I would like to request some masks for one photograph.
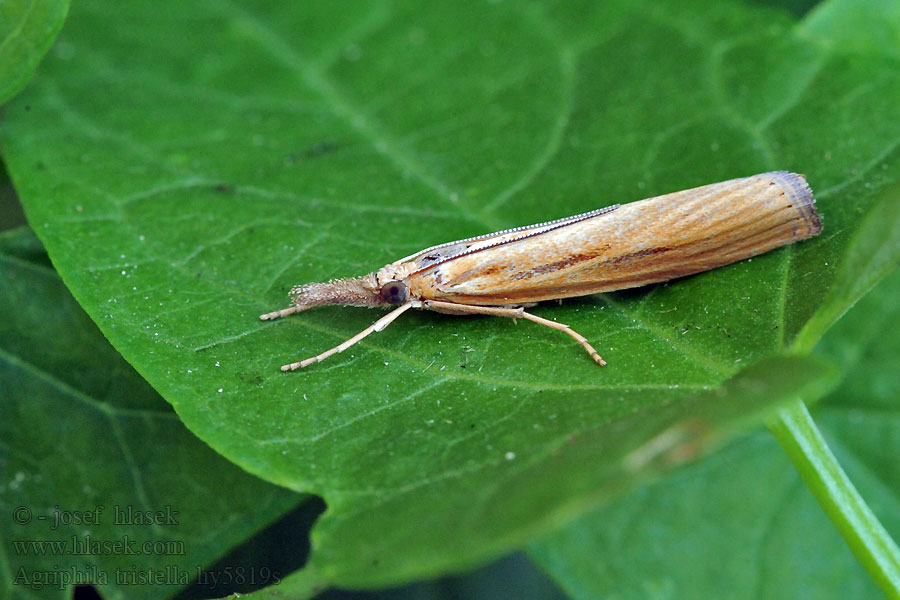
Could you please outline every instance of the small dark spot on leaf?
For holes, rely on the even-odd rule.
[[[292,155],[288,156],[285,160],[285,164],[295,164],[319,157],[335,151],[340,147],[337,142],[329,141],[323,141],[312,145]]]
[[[259,386],[264,383],[264,378],[258,373],[236,372],[236,377],[241,381],[252,385]]]
[[[213,188],[215,192],[226,194],[232,194],[236,191],[233,185],[225,183],[218,183]]]

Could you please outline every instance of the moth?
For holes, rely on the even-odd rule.
[[[363,331],[321,354],[280,367],[284,372],[312,365],[349,348],[372,333],[381,331],[409,309],[418,308],[454,315],[486,315],[528,320],[570,335],[602,366],[606,364],[586,338],[566,325],[525,312],[525,308],[546,300],[567,298],[637,287],[686,276],[736,262],[818,234],[823,230],[812,193],[803,175],[778,170],[620,205],[614,205],[565,218],[440,244],[400,259],[364,276],[298,285],[291,290],[292,306],[261,315],[261,320],[271,320],[322,305],[345,305],[367,307],[395,307]]]

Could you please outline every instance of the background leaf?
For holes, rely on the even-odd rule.
[[[0,487],[3,589],[0,598],[55,598],[77,583],[96,583],[105,598],[168,598],[196,578],[215,559],[303,500],[301,496],[253,478],[210,450],[183,426],[173,411],[109,345],[42,258],[39,244],[29,231],[24,229],[0,233],[0,312],[16,316],[0,321],[0,396],[4,417],[0,422],[0,467],[4,476]],[[157,524],[136,521],[147,511],[163,513],[164,522]],[[96,522],[86,524],[71,521],[78,512],[97,516]],[[228,563],[228,568],[258,569],[260,565]],[[287,574],[268,571],[268,583]],[[56,542],[63,550],[50,548]]]
[[[0,4],[0,104],[6,101],[23,88],[36,69],[39,62],[50,46],[63,23],[69,6],[68,0],[7,0]]]
[[[311,574],[344,586],[384,584],[468,566],[509,549],[690,454],[784,398],[815,398],[827,390],[832,370],[818,359],[777,359],[787,347],[807,349],[859,294],[828,295],[837,278],[861,293],[897,260],[898,248],[889,246],[865,284],[840,267],[878,249],[857,242],[868,212],[890,202],[900,124],[894,118],[900,86],[892,56],[848,51],[822,27],[813,35],[782,12],[738,3],[456,3],[423,8],[415,2],[321,4],[221,3],[110,6],[98,0],[78,4],[62,39],[68,52],[57,52],[28,93],[8,107],[0,131],[2,151],[29,218],[67,285],[115,346],[174,407],[189,428],[226,457],[270,481],[323,496],[329,508],[314,531]],[[344,354],[303,373],[281,375],[277,365],[324,350],[371,323],[372,311],[332,307],[275,324],[259,324],[257,314],[285,304],[285,292],[294,283],[365,272],[433,243],[776,168],[807,173],[827,228],[818,239],[676,283],[538,308],[537,313],[568,323],[594,341],[611,366],[600,371],[564,335],[498,320],[414,314]],[[898,213],[889,211],[879,225],[892,232]]]
[[[530,545],[530,556],[551,573],[573,598],[643,598],[650,596],[694,597],[712,592],[722,598],[821,598],[876,597],[880,594],[801,481],[776,441],[770,435],[755,434],[657,484],[646,486]],[[900,317],[900,271],[896,271],[855,307],[822,341],[816,351],[838,360],[845,372],[843,383],[820,404],[816,413],[831,446],[883,524],[895,535],[900,531],[900,484],[896,467],[898,447],[896,362],[900,347],[897,336],[881,334],[893,330]]]

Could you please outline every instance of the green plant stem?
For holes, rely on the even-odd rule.
[[[800,473],[807,485],[857,557],[889,598],[900,599],[900,550],[857,491],[829,448],[803,402],[799,399],[780,410],[775,420],[769,423],[770,428]]]

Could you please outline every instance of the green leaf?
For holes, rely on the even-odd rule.
[[[173,406],[189,428],[227,458],[271,482],[322,495],[329,508],[315,529],[309,581],[359,586],[387,584],[474,565],[522,543],[699,451],[783,400],[824,394],[832,371],[820,361],[782,353],[802,353],[883,271],[858,280],[841,265],[871,262],[856,237],[900,176],[895,156],[900,127],[894,116],[900,93],[895,61],[881,52],[863,56],[817,40],[784,13],[738,3],[454,3],[423,6],[419,3],[182,3],[167,8],[93,0],[75,6],[63,40],[72,53],[53,57],[27,94],[9,106],[0,128],[0,146],[29,218],[67,285],[118,350]],[[771,169],[804,171],[814,187],[826,229],[820,238],[683,281],[533,309],[586,335],[611,364],[601,371],[568,337],[530,323],[410,313],[383,332],[310,370],[284,375],[277,366],[317,353],[357,333],[377,318],[373,311],[330,306],[274,323],[259,323],[258,314],[284,306],[292,284],[363,273],[431,244]],[[876,264],[895,265],[900,251],[892,246]],[[895,210],[878,221],[885,232],[897,227]],[[854,293],[829,294],[839,280]]]
[[[774,439],[762,434],[748,437],[663,481],[640,489],[530,545],[529,554],[575,598],[617,597],[642,599],[648,596],[703,597],[714,591],[730,598],[877,598],[879,592],[826,517]],[[845,373],[841,385],[820,404],[816,413],[831,447],[889,533],[900,534],[900,498],[896,457],[899,451],[897,358],[900,354],[900,339],[882,332],[894,330],[900,319],[900,271],[895,271],[830,331],[816,350],[838,361]]]
[[[848,245],[846,253],[829,291],[820,308],[805,325],[794,341],[794,349],[799,352],[808,352],[821,337],[824,332],[848,309],[852,306],[880,279],[896,268],[900,251],[900,186],[890,186],[875,196],[871,209],[861,220]]]
[[[900,59],[900,5],[892,0],[873,0],[866,2],[860,2],[856,0],[831,0],[819,4],[804,21],[802,25],[803,33],[817,38],[818,42],[828,45],[842,52],[855,52],[863,55],[882,54]]]
[[[94,583],[105,598],[168,598],[194,579],[209,563],[299,502],[298,495],[257,480],[214,453],[183,426],[168,404],[117,354],[74,301],[51,268],[24,258],[37,255],[34,235],[23,229],[0,234],[0,311],[8,317],[0,321],[0,400],[4,417],[0,422],[0,465],[3,475],[0,496],[5,515],[1,521],[3,598],[35,598],[82,583]],[[151,511],[153,522],[138,521]]]
[[[38,64],[50,46],[63,24],[69,7],[69,0],[6,0],[0,4],[0,104],[8,100],[23,88],[36,70]]]
[[[25,223],[25,217],[20,203],[10,180],[5,170],[5,166],[0,161],[0,231],[22,227]],[[37,246],[40,248],[42,254],[46,257],[46,253],[40,243],[36,241]]]

